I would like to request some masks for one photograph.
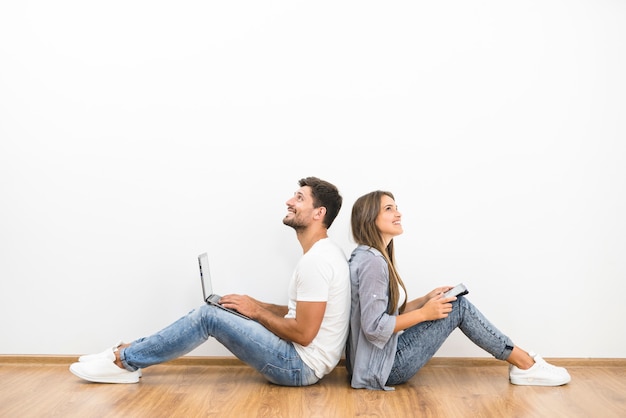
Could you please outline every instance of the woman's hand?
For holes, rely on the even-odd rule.
[[[407,310],[396,317],[396,323],[394,328],[394,332],[406,329],[412,326],[425,321],[442,319],[447,317],[452,310],[452,306],[451,302],[457,299],[456,297],[443,297],[443,292],[453,288],[450,286],[444,286],[433,290],[426,295],[407,304]]]
[[[403,313],[405,313],[419,309],[420,309],[431,299],[447,291],[453,287],[451,286],[443,286],[437,288],[433,290],[427,294],[421,297],[408,302]]]
[[[430,292],[423,297],[427,300],[429,300],[439,295],[444,293],[449,290],[453,288],[453,286],[443,286],[435,289]]]
[[[451,288],[449,287],[442,287],[431,292],[426,296],[431,296],[421,309],[424,316],[425,320],[434,320],[446,318],[452,310],[452,306],[451,302],[457,299],[456,297],[443,297],[443,292]]]

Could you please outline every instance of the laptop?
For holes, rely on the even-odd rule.
[[[250,319],[250,318],[233,309],[226,308],[219,303],[221,296],[213,293],[209,267],[208,253],[201,253],[198,257],[200,276],[202,286],[203,298],[206,303],[210,304],[232,313],[246,319]]]

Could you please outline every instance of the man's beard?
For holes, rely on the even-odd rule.
[[[291,227],[297,231],[303,229],[307,226],[300,222],[296,216],[295,216],[291,218],[287,217],[283,218],[283,223],[286,225]]]

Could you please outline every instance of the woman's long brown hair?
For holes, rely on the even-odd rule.
[[[381,208],[381,200],[384,195],[396,200],[391,192],[377,190],[364,195],[357,199],[352,208],[351,221],[351,226],[353,238],[357,244],[364,245],[374,248],[381,252],[387,262],[389,273],[389,296],[388,313],[393,314],[397,308],[400,295],[399,287],[400,285],[406,294],[406,288],[395,266],[395,257],[393,243],[393,238],[386,247],[381,236],[381,234],[376,225],[376,219],[380,212]],[[403,312],[406,305],[406,297],[404,302],[398,311]]]

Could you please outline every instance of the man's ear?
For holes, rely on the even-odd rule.
[[[316,216],[323,220],[324,217],[326,213],[326,208],[322,206],[318,208],[317,209],[317,214]]]

